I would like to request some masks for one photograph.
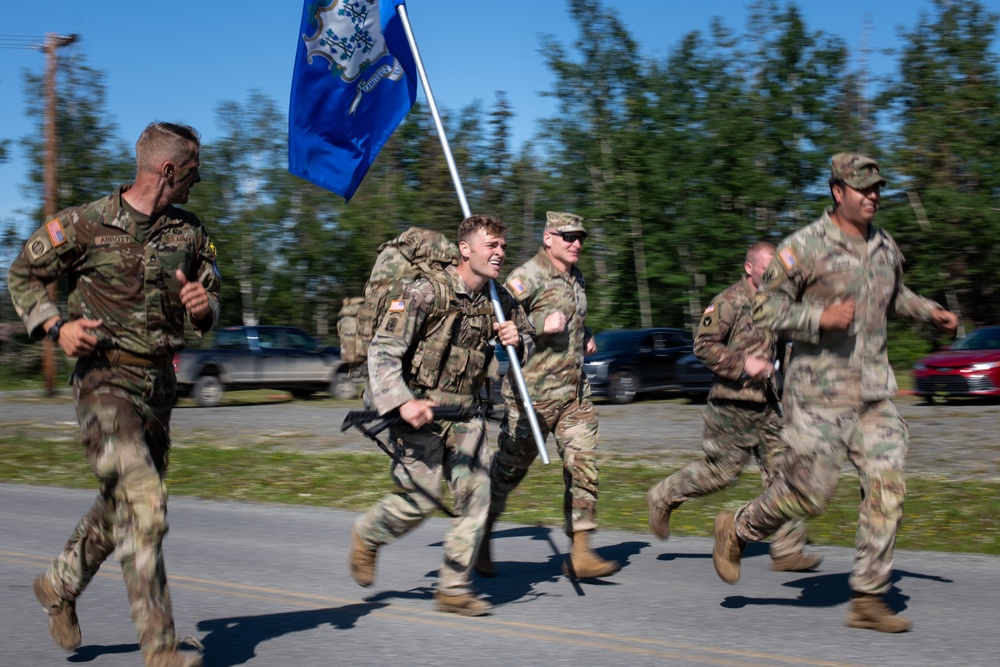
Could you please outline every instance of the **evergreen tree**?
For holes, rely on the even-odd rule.
[[[218,262],[223,279],[221,324],[252,324],[266,322],[264,315],[281,273],[288,270],[282,252],[289,239],[287,212],[283,207],[291,181],[287,171],[287,124],[274,101],[259,91],[251,91],[244,105],[229,100],[220,104],[216,111],[222,135],[219,139],[205,144],[201,150],[202,181],[192,192],[189,208],[200,216],[214,240],[218,253]]]
[[[888,159],[890,189],[906,192],[886,213],[886,226],[891,228],[908,258],[907,282],[952,308],[959,306],[964,321],[974,325],[997,322],[1000,257],[996,251],[1000,244],[1000,147],[1000,73],[997,54],[991,49],[1000,16],[987,10],[977,0],[962,3],[935,0],[933,15],[922,14],[916,26],[905,34],[897,79],[881,98],[898,126]]]

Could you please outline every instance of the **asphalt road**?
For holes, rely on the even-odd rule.
[[[623,571],[603,581],[573,582],[559,572],[567,538],[549,529],[499,523],[495,551],[500,577],[476,582],[482,594],[496,606],[491,616],[472,619],[434,612],[431,597],[446,520],[434,519],[380,553],[376,583],[369,589],[358,588],[348,576],[346,564],[352,513],[324,509],[208,501],[173,497],[165,549],[179,635],[193,634],[203,642],[207,667],[367,665],[588,666],[593,665],[794,667],[993,666],[1000,652],[996,615],[1000,600],[1000,558],[923,552],[898,552],[890,604],[914,622],[914,631],[896,636],[843,627],[852,549],[817,548],[827,558],[817,573],[771,573],[764,545],[750,545],[739,584],[730,587],[718,580],[710,562],[710,540],[678,537],[662,543],[646,534],[600,531],[595,544],[602,555],[623,561]],[[83,663],[111,667],[142,664],[118,566],[109,560],[78,604],[84,643],[75,653],[64,653],[48,639],[44,614],[32,596],[31,581],[57,551],[94,496],[92,492],[0,484],[0,665],[26,667]]]

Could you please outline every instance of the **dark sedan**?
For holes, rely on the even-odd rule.
[[[679,358],[677,362],[677,379],[682,391],[703,399],[709,394],[714,380],[714,373],[704,365],[700,359],[694,354],[690,353]]]
[[[595,397],[606,397],[613,403],[627,403],[633,401],[640,393],[659,390],[685,390],[677,375],[677,360],[692,351],[692,339],[689,333],[681,329],[667,328],[648,328],[631,330],[612,330],[599,333],[594,337],[598,348],[596,353],[585,358],[584,369]]]
[[[926,402],[931,403],[935,397],[1000,397],[1000,326],[991,326],[975,330],[951,345],[918,361],[912,368],[916,381],[916,395],[923,397]]]

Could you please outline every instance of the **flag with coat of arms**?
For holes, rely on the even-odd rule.
[[[289,108],[289,172],[350,200],[381,149],[412,106],[416,98],[417,71],[401,20],[396,10],[406,0],[305,0],[295,61]]]

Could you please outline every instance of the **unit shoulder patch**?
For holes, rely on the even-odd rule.
[[[707,334],[716,334],[719,330],[719,320],[715,303],[711,303],[705,310],[699,324],[698,335]]]
[[[30,242],[27,247],[30,259],[34,261],[43,256],[46,252],[52,248],[51,243],[45,235],[39,235]]]

